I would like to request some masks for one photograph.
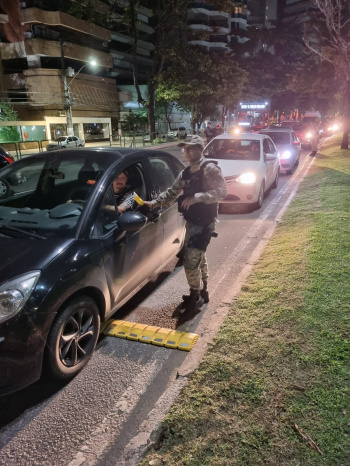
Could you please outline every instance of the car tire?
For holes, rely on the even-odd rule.
[[[58,380],[67,380],[74,377],[88,362],[94,351],[99,336],[100,326],[100,319],[99,310],[94,300],[87,296],[78,296],[67,302],[63,309],[57,316],[50,330],[46,347],[46,369],[50,376]]]
[[[271,183],[271,188],[274,189],[276,189],[278,185],[279,177],[279,168],[276,173],[275,179],[274,180],[272,184]],[[287,174],[292,172],[292,170],[288,170],[287,173]]]
[[[253,209],[253,210],[257,210],[261,208],[263,203],[265,188],[264,180],[261,184],[259,191],[259,193],[257,201],[252,205]]]
[[[81,145],[80,143],[78,147],[83,147],[82,143]]]
[[[0,199],[7,197],[11,189],[9,184],[8,182],[4,180],[0,180]]]

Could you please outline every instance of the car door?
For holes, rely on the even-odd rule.
[[[274,156],[274,160],[265,160],[266,172],[266,189],[268,189],[271,185],[275,178],[276,172],[276,164],[278,160],[277,156],[278,152],[271,139],[267,137],[265,137],[263,142],[263,146],[264,158],[265,158],[267,154]]]
[[[294,131],[291,133],[293,148],[294,146],[294,157],[295,155],[294,163],[296,163],[300,156],[301,146],[301,144]]]
[[[160,217],[164,230],[162,254],[162,261],[165,262],[178,253],[179,249],[182,244],[184,233],[184,219],[178,212],[178,207],[175,199],[170,205],[159,208]],[[156,183],[155,188],[155,197],[170,187],[171,187],[174,182],[176,177],[184,167],[180,164],[171,163],[170,159],[164,156],[156,156],[152,157],[149,157],[150,167],[153,179]]]
[[[128,165],[124,164],[120,165],[113,171],[113,175],[109,180],[108,187],[98,215],[96,229],[101,240],[104,253],[104,265],[112,302],[112,307],[118,306],[137,291],[141,285],[146,283],[162,265],[163,222],[149,220],[146,225],[137,231],[119,231],[117,224],[118,213],[105,209],[106,205],[116,207],[115,198],[111,184],[121,171],[134,169],[138,171],[142,184],[139,188],[140,197],[149,198],[151,188],[144,174],[144,166],[141,160]]]

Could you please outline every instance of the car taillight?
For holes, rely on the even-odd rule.
[[[298,145],[299,143],[299,141],[293,141],[293,145]]]
[[[13,159],[7,156],[5,156],[5,158],[9,164],[11,164],[15,161]]]

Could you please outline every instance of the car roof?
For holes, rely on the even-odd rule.
[[[66,156],[71,155],[75,157],[94,160],[97,155],[105,163],[114,163],[115,161],[130,157],[136,154],[142,157],[163,155],[170,157],[174,157],[170,154],[160,150],[155,151],[150,149],[103,146],[98,146],[94,147],[88,147],[60,149],[54,151],[37,153],[26,157],[21,160],[29,160],[38,159],[39,155],[47,159],[50,158],[56,158],[58,154]]]
[[[293,128],[291,127],[269,127],[271,128],[266,128],[259,131],[259,133],[276,132],[293,132]]]
[[[238,134],[223,134],[219,135],[212,139],[212,140],[225,139],[248,139],[252,140],[261,141],[263,140],[263,136],[262,134],[254,133],[240,133]]]

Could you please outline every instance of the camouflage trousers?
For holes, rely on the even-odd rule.
[[[189,286],[194,290],[199,290],[203,289],[203,281],[208,282],[208,267],[206,254],[206,250],[211,238],[211,234],[215,229],[215,221],[207,227],[192,224],[188,222],[186,224],[186,232],[184,246],[184,268]]]

